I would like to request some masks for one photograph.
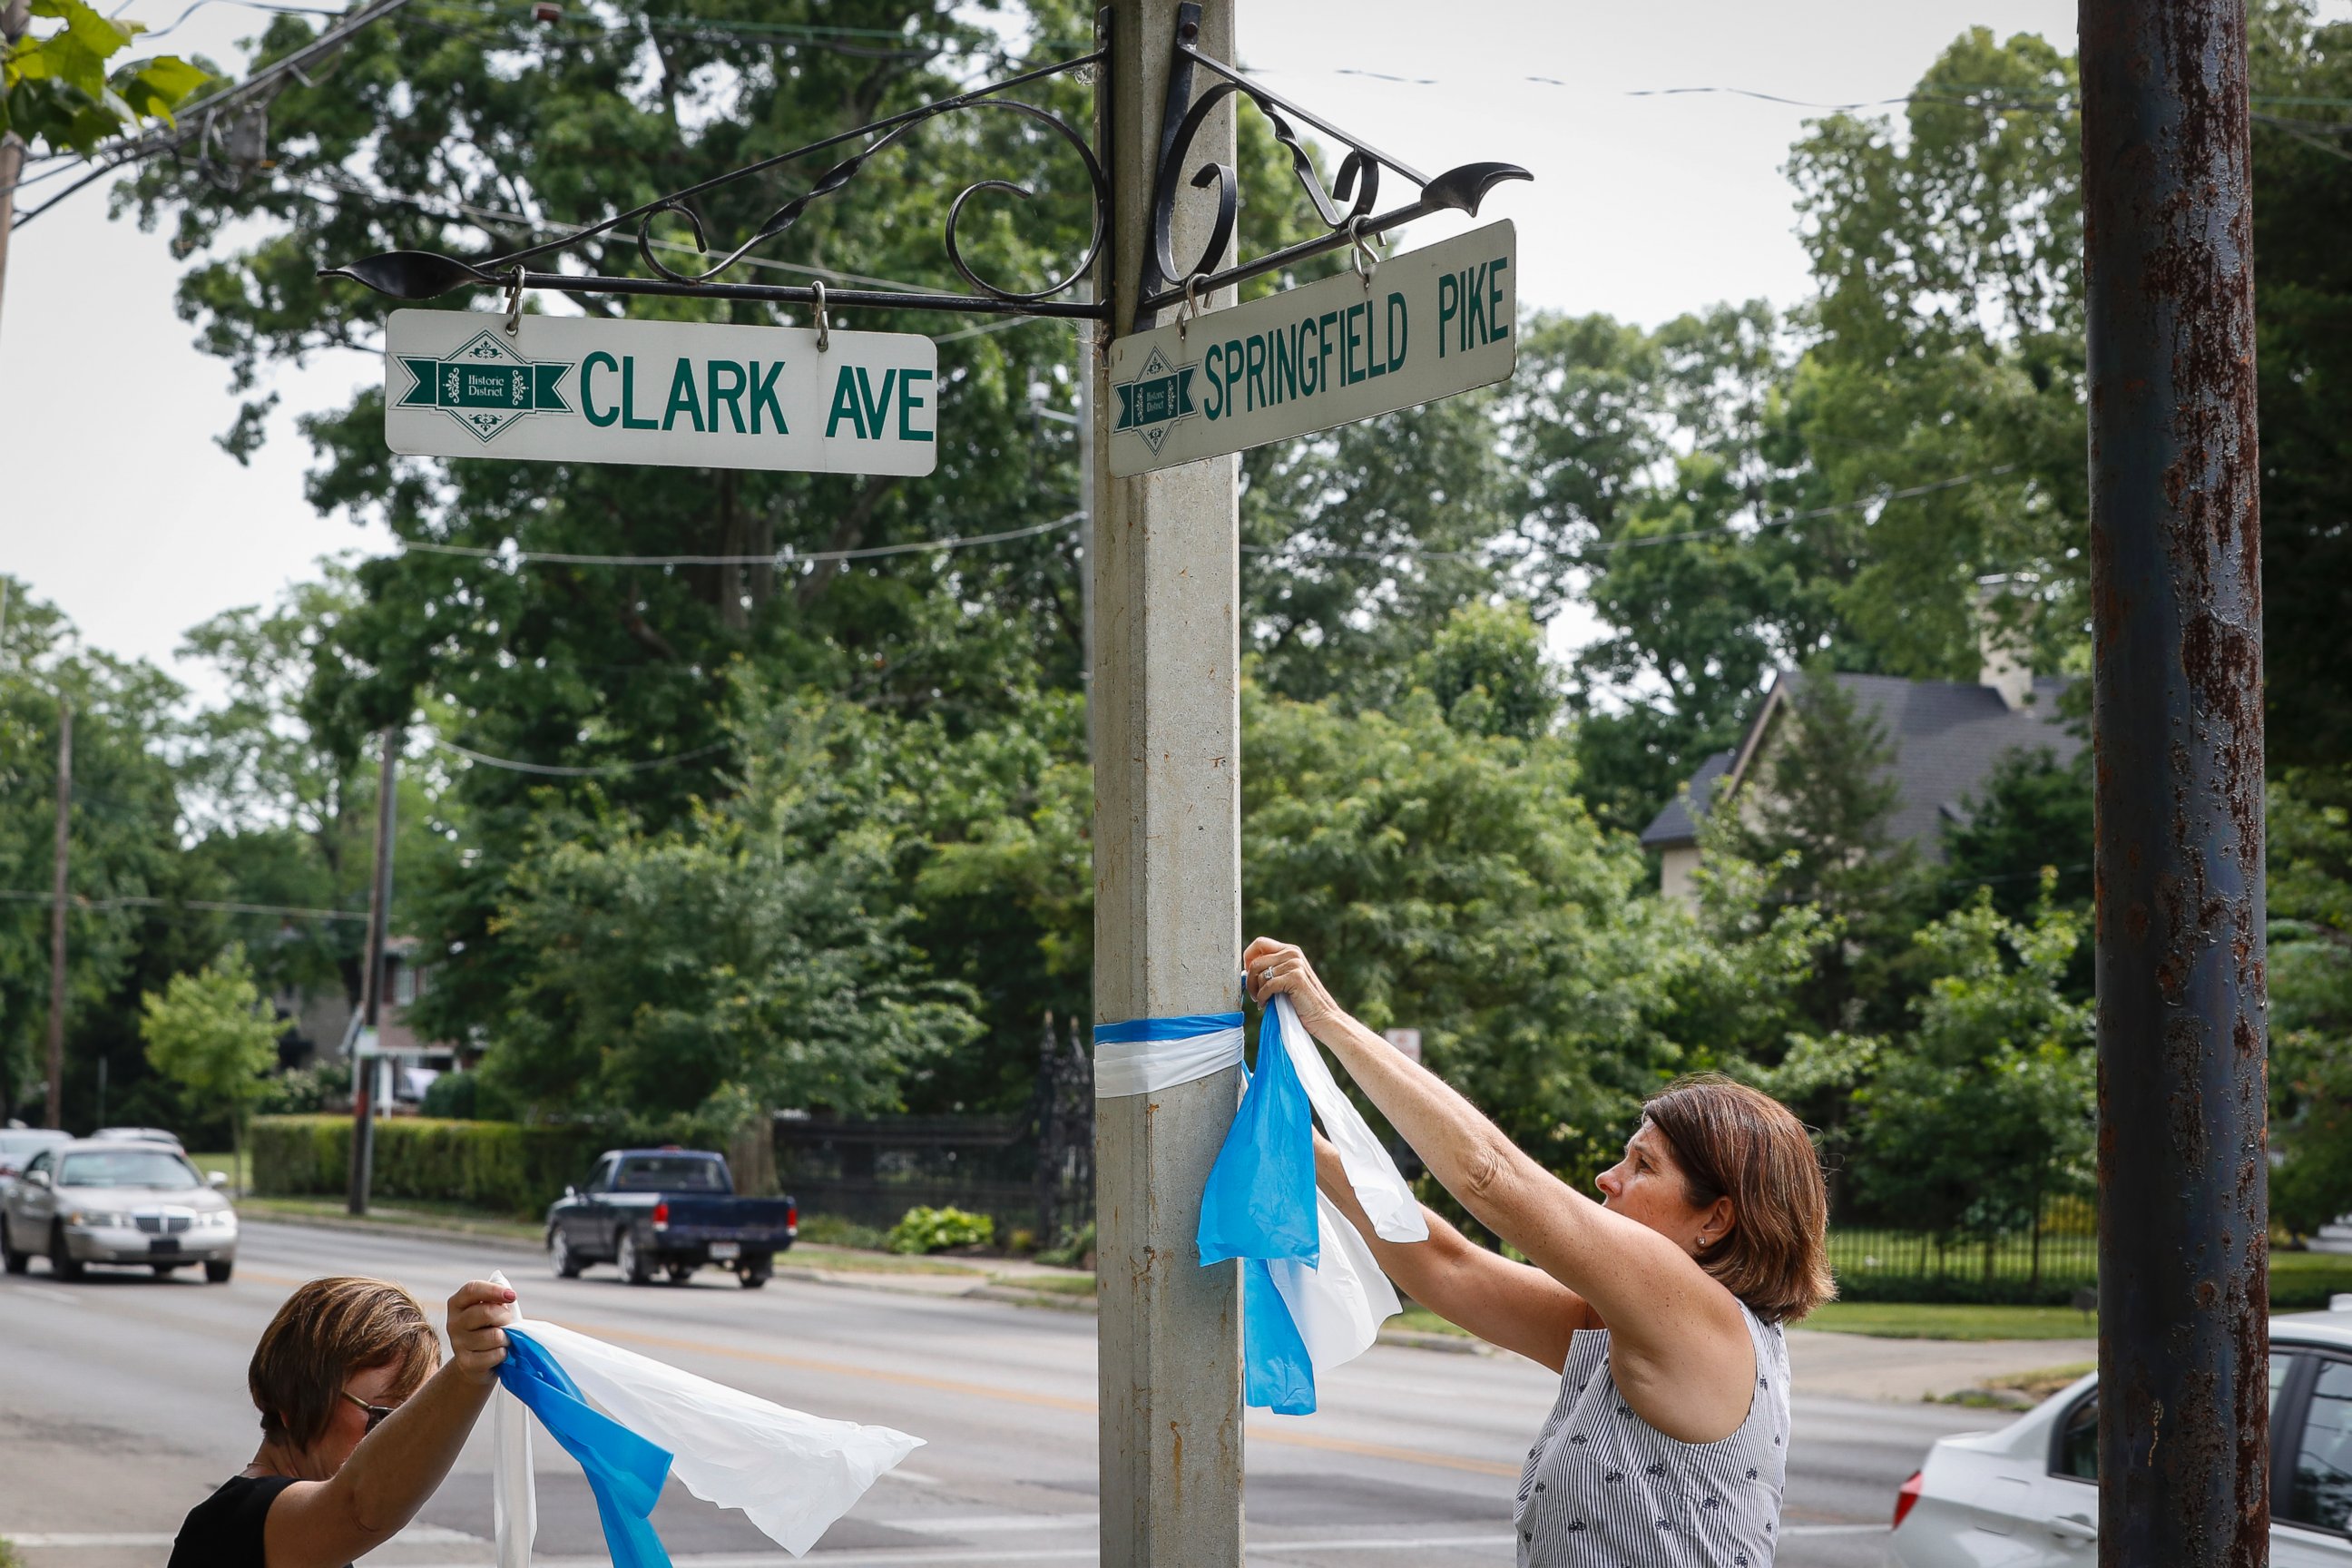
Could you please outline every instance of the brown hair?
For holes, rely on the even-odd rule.
[[[377,1279],[348,1276],[316,1279],[297,1289],[284,1302],[262,1335],[248,1368],[248,1387],[267,1436],[305,1449],[322,1436],[348,1380],[357,1372],[394,1364],[399,1373],[388,1394],[404,1397],[415,1390],[440,1363],[439,1342],[419,1302],[401,1286]]]
[[[1779,1100],[1716,1073],[1680,1078],[1643,1106],[1644,1118],[1671,1144],[1693,1207],[1705,1207],[1727,1194],[1736,1211],[1731,1231],[1699,1256],[1702,1267],[1767,1322],[1796,1322],[1836,1293],[1826,1250],[1826,1188],[1818,1156],[1803,1126]]]

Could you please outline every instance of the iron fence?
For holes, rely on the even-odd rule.
[[[1851,1300],[1967,1301],[2074,1305],[2079,1293],[2096,1289],[2098,1240],[2087,1204],[2074,1198],[2053,1203],[2034,1226],[1997,1233],[1942,1234],[1895,1227],[1837,1225],[1829,1233],[1831,1262],[1842,1299]]]

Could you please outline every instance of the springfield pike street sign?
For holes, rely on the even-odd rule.
[[[1114,476],[1128,477],[1307,434],[1486,385],[1508,377],[1516,363],[1516,232],[1507,220],[1380,263],[1367,282],[1351,270],[1307,286],[1114,342],[1108,377],[1114,395],[1109,463]]]
[[[919,335],[835,331],[820,353],[814,330],[524,315],[510,338],[502,315],[405,310],[391,315],[385,353],[385,431],[390,448],[402,454],[922,476],[936,467],[937,348]]]

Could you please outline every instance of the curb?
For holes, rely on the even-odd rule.
[[[409,1237],[436,1243],[486,1247],[543,1249],[543,1241],[523,1237],[504,1237],[484,1232],[434,1226],[415,1226],[373,1220],[359,1216],[339,1216],[271,1212],[240,1212],[240,1227],[246,1223],[283,1226],[353,1234]]]

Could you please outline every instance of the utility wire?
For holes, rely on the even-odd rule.
[[[580,766],[545,764],[491,756],[436,736],[432,739],[435,745],[479,764],[534,775],[577,778],[630,775],[669,768],[728,749],[730,742],[717,742],[671,756],[630,763]]]
[[[944,538],[855,549],[802,552],[787,550],[761,555],[680,554],[673,555],[605,555],[459,545],[421,541],[400,541],[403,551],[518,563],[535,562],[568,564],[643,566],[743,565],[784,567],[800,564],[850,561],[989,545],[1066,529],[1084,520],[1082,510],[1048,521],[991,533]]]
[[[236,914],[274,916],[319,920],[366,921],[367,912],[220,900],[169,899],[161,897],[123,895],[106,899],[68,898],[68,909],[104,911],[131,908],[171,908]],[[0,889],[0,901],[37,904],[55,908],[56,898],[47,892]]]
[[[23,226],[85,185],[103,178],[123,166],[164,153],[174,153],[206,133],[213,116],[223,110],[236,107],[289,75],[307,81],[302,68],[338,49],[361,29],[400,10],[412,0],[375,0],[338,27],[330,27],[310,42],[249,75],[245,80],[177,110],[172,132],[140,138],[40,205],[16,215],[12,228]],[[186,129],[178,129],[182,121],[189,122]]]

